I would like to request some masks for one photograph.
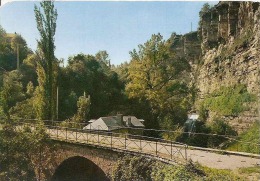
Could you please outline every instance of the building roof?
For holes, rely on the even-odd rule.
[[[131,124],[135,127],[144,127],[144,125],[142,123],[144,121],[143,119],[141,123],[141,120],[139,119],[138,119],[134,116],[123,116],[123,121],[126,122],[127,122],[130,117]]]
[[[109,130],[116,129],[118,128],[116,127],[122,127],[124,126],[122,122],[121,121],[117,119],[118,118],[114,116],[112,117],[103,117],[99,118],[102,119],[107,126],[107,127],[112,128]]]
[[[94,130],[109,130],[108,126],[107,126],[101,118],[98,119],[84,127],[83,129]]]
[[[115,116],[112,116],[108,117],[100,117],[99,119],[95,120],[93,119],[88,122],[91,124],[89,124],[82,129],[100,130],[115,130],[124,127],[144,127],[143,123],[141,123],[145,121],[141,119],[140,120],[138,119],[134,116],[123,116],[122,119],[124,120],[120,120],[119,117]],[[128,122],[130,119],[130,125],[129,122]]]

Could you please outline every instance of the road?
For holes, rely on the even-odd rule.
[[[88,144],[100,146],[107,148],[144,154],[148,154],[152,156],[165,159],[170,160],[177,163],[186,161],[191,159],[193,162],[197,162],[202,165],[212,168],[223,169],[229,169],[233,170],[238,168],[247,167],[252,167],[260,164],[260,157],[253,157],[245,156],[241,153],[237,152],[234,154],[222,154],[206,150],[197,149],[186,148],[186,146],[182,144],[159,142],[161,141],[150,141],[130,138],[125,136],[121,134],[105,135],[100,133],[98,134],[93,134],[93,133],[66,129],[62,128],[54,129],[46,129],[52,139]]]

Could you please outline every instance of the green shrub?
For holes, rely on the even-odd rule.
[[[118,180],[122,181],[135,180],[148,180],[146,181],[152,180],[151,178],[151,174],[152,168],[155,162],[154,160],[143,158],[145,157],[141,157],[133,156],[134,157],[129,156],[125,156],[124,158],[119,160],[117,164],[114,168],[113,171],[112,176],[111,176],[113,181],[117,181]]]
[[[203,102],[201,106],[205,110],[210,110],[216,112],[220,115],[226,116],[233,115],[231,116],[236,116],[240,113],[246,110],[247,110],[247,106],[243,105],[246,103],[252,102],[256,100],[256,96],[251,94],[247,92],[246,86],[241,84],[236,85],[228,87],[220,87],[220,89],[215,91],[206,98]]]
[[[213,169],[214,168],[203,167],[199,166],[199,168],[203,170],[207,176],[202,179],[199,180],[210,181],[233,181],[242,180],[246,180],[246,178],[241,177],[243,176],[238,176],[237,174],[233,173],[229,170]]]
[[[227,135],[237,136],[237,133],[229,124],[224,121],[220,119],[216,118],[217,119],[214,119],[212,123],[208,124],[205,123],[207,122],[201,121],[196,121],[195,124],[194,129],[195,127],[194,132],[190,133],[186,133],[187,131],[184,132],[181,137],[178,141],[185,143],[192,146],[209,147],[213,148],[218,147],[223,143],[227,143],[225,142],[230,140],[224,136]],[[201,134],[195,134],[197,133],[203,133]],[[218,135],[222,135],[223,136],[218,136]]]
[[[200,120],[205,121],[207,120],[208,116],[208,111],[205,106],[204,104],[200,104],[199,111],[199,116]]]
[[[192,146],[194,146],[207,147],[208,145],[209,136],[208,135],[200,134],[195,134],[198,133],[203,133],[207,134],[210,133],[211,130],[210,129],[205,123],[204,121],[196,121],[195,124],[195,129],[194,133],[184,133],[180,141]]]
[[[183,132],[183,128],[179,125],[182,125],[186,119],[187,115],[182,115],[178,117],[171,115],[168,114],[162,118],[160,118],[159,123],[161,129],[166,130],[170,130],[175,132],[162,132],[160,135],[163,139],[175,141],[178,141],[180,137],[181,137]],[[182,121],[179,121],[180,120]]]
[[[225,121],[218,118],[217,118],[213,120],[213,121],[209,126],[212,134],[223,135],[229,135],[236,136],[237,134],[237,132],[226,122]],[[220,144],[226,142],[224,141],[229,141],[227,140],[229,139],[223,136],[210,136],[208,139],[208,147],[216,147],[220,145]]]
[[[260,146],[259,148],[260,142],[260,124],[259,122],[255,122],[248,130],[240,135],[237,141],[232,142],[227,148],[227,150],[244,152],[260,154]]]
[[[185,165],[172,165],[164,163],[143,157],[133,156],[125,156],[119,160],[117,164],[114,168],[111,176],[111,180],[115,180],[126,181],[130,180],[147,181],[187,181],[192,180],[197,181],[206,180],[204,181],[219,180],[238,180],[242,178],[233,173],[229,170],[221,170],[203,167],[198,164],[193,164],[195,163],[190,162]]]

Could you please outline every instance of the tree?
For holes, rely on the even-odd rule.
[[[10,119],[10,108],[14,106],[17,102],[22,101],[25,97],[24,93],[23,92],[23,87],[21,81],[20,83],[21,78],[21,74],[18,71],[14,70],[15,71],[7,72],[5,73],[3,79],[3,86],[1,91],[0,94],[1,105],[3,112],[8,120]]]
[[[79,97],[77,104],[78,109],[75,119],[76,117],[75,121],[79,123],[82,123],[87,120],[86,119],[90,110],[91,101],[90,100],[90,96],[86,97],[85,92],[84,95]]]
[[[23,76],[22,83],[25,88],[29,82],[32,82],[34,86],[38,86],[38,84],[37,77],[38,79],[37,72],[37,62],[39,61],[39,57],[37,55],[33,54],[29,54],[26,59],[23,60],[23,64],[21,65],[19,70],[22,74]]]
[[[9,41],[7,41],[7,35],[4,29],[0,26],[0,67],[6,69],[4,70],[10,71],[16,69],[16,54],[11,47],[11,45]]]
[[[31,53],[31,51],[27,46],[27,44],[25,40],[21,35],[17,34],[14,34],[16,35],[12,37],[11,42],[11,47],[15,54],[16,54],[16,58],[20,57],[19,58],[19,65],[21,65],[23,59],[24,60],[26,58],[29,53]],[[17,66],[16,68],[18,68]]]
[[[20,64],[26,58],[28,54],[32,53],[30,49],[27,47],[27,43],[26,42],[22,36],[18,34],[7,34],[0,24],[0,67],[1,67],[8,71],[15,70],[17,67],[17,49],[19,45],[19,56]]]
[[[189,68],[189,64],[185,59],[181,59],[175,58],[174,53],[170,51],[168,43],[164,41],[162,36],[160,34],[152,35],[151,39],[147,41],[144,45],[139,45],[139,50],[133,50],[130,54],[132,58],[128,68],[128,82],[126,86],[126,92],[130,98],[137,98],[141,101],[148,101],[153,111],[153,114],[157,114],[160,121],[167,120],[163,118],[163,117],[169,114],[173,116],[170,116],[176,120],[172,120],[176,124],[185,121],[188,104],[188,96],[189,90],[184,78],[183,78]]]
[[[123,90],[124,86],[122,82],[118,79],[118,75],[107,66],[103,62],[97,61],[96,57],[91,55],[79,54],[68,58],[68,66],[60,69],[59,73],[59,86],[60,90],[59,95],[60,100],[59,105],[60,105],[59,114],[59,119],[67,119],[73,116],[77,109],[77,104],[78,97],[84,93],[84,90],[91,98],[91,108],[89,113],[89,117],[93,118],[97,118],[101,116],[106,116],[113,111],[117,112],[123,99]]]
[[[39,55],[41,56],[41,61],[38,62],[38,68],[43,70],[42,74],[45,74],[45,79],[43,79],[43,84],[38,86],[44,86],[43,91],[39,91],[40,94],[43,94],[43,99],[46,99],[46,103],[42,111],[46,111],[46,115],[42,113],[39,115],[47,117],[39,117],[44,119],[55,119],[56,109],[55,99],[57,82],[56,83],[57,76],[57,72],[58,62],[55,58],[54,52],[55,48],[54,41],[54,37],[56,30],[57,11],[54,7],[54,1],[44,1],[39,4],[43,10],[42,14],[41,9],[36,6],[34,8],[37,26],[37,28],[40,34],[40,40],[38,40]]]
[[[145,99],[149,101],[154,109],[154,111],[166,110],[171,111],[175,109],[179,105],[183,103],[182,99],[187,93],[187,88],[186,83],[182,81],[181,77],[183,72],[187,69],[188,63],[184,61],[180,61],[174,58],[174,55],[169,51],[169,47],[165,42],[160,34],[156,35],[152,35],[151,39],[143,45],[139,45],[139,51],[133,50],[130,54],[132,58],[130,63],[128,72],[129,74],[128,78],[129,82],[126,86],[126,90],[129,96],[133,98]]]
[[[126,84],[127,82],[128,71],[129,63],[127,62],[123,62],[125,63],[122,63],[119,65],[115,67],[112,67],[112,71],[113,69],[118,75],[120,80]]]
[[[99,51],[98,54],[97,52],[95,56],[98,62],[99,61],[105,63],[106,65],[110,67],[110,61],[109,56],[107,52],[108,51],[102,50],[104,51]]]
[[[209,11],[211,7],[210,7],[209,3],[205,3],[201,9],[200,13],[199,11],[199,15],[201,18],[204,13]]]
[[[15,131],[15,127],[13,123],[3,124],[2,122],[0,133],[0,160],[1,164],[0,171],[0,180],[10,180],[14,181],[25,180],[47,180],[45,179],[47,169],[54,166],[52,162],[56,155],[56,150],[44,129],[43,124],[37,124],[35,128],[27,127],[19,131]]]
[[[0,26],[0,55],[4,50],[4,46],[6,33],[4,29],[3,29],[1,25]]]
[[[66,127],[70,127],[81,128],[79,124],[76,123],[84,123],[87,119],[88,115],[90,111],[90,104],[91,106],[90,96],[86,97],[85,93],[84,91],[84,95],[79,97],[78,101],[77,102],[77,113],[71,118],[61,123],[61,126]]]
[[[200,20],[198,24],[199,26],[198,27],[198,31],[201,32],[202,30],[201,31],[202,27],[202,17],[205,13],[209,11],[211,7],[209,4],[210,3],[205,3],[201,9],[199,13]]]

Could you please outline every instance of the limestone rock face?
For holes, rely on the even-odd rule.
[[[212,8],[202,16],[202,25],[201,30],[202,44],[201,42],[202,63],[198,71],[198,76],[196,79],[197,88],[199,89],[198,101],[203,100],[208,95],[222,86],[228,86],[238,84],[246,84],[248,92],[259,96],[260,87],[259,83],[260,77],[259,71],[260,63],[260,16],[260,8],[259,3],[253,2],[221,2]],[[230,124],[239,129],[243,127],[247,127],[257,119],[258,119],[258,107],[257,103],[252,103],[249,105],[250,110],[242,113],[237,117],[223,117],[230,122]],[[210,120],[216,113],[209,111]]]
[[[174,33],[172,35],[170,39],[168,40],[171,45],[171,48],[175,53],[178,58],[184,58],[189,60],[191,64],[192,63],[197,63],[194,61],[198,60],[201,54],[201,42],[198,37],[198,32],[196,31],[192,32],[191,32],[184,35],[178,35]]]
[[[220,43],[224,44],[229,41],[231,37],[237,37],[243,33],[244,29],[246,29],[250,26],[254,24],[254,17],[258,10],[259,3],[255,2],[229,2],[225,1],[219,3],[206,12],[203,13],[201,19],[201,27],[199,33],[202,39],[202,54],[206,53],[210,49],[218,47]]]
[[[259,93],[260,89],[260,30],[260,2],[231,2],[223,1],[208,10],[200,14],[200,26],[197,32],[193,32],[183,35],[179,35],[173,34],[171,38],[168,40],[171,44],[171,48],[176,52],[176,56],[182,58],[189,60],[192,70],[191,75],[192,85],[195,85],[198,90],[198,93],[194,108],[198,110],[198,104],[214,91],[219,89],[221,86],[228,87],[233,85],[242,84],[246,85],[248,92],[258,96],[259,101],[260,95]],[[257,102],[253,102],[248,105],[249,110],[241,113],[237,116],[227,116],[222,118],[226,120],[239,131],[245,129],[253,123],[259,116],[258,112],[259,106]],[[208,121],[210,121],[218,114],[209,109],[209,116]]]

